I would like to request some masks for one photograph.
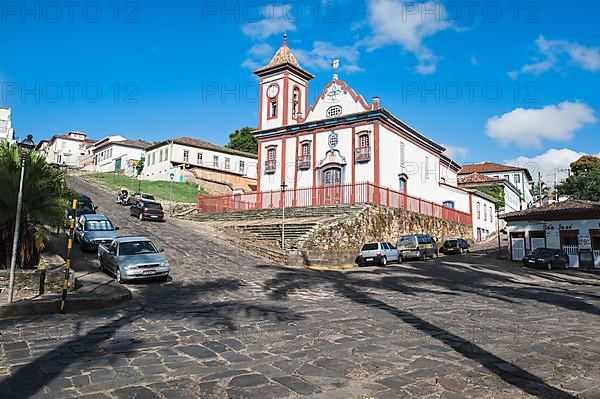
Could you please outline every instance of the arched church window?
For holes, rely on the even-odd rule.
[[[322,174],[322,181],[324,186],[329,186],[340,185],[341,183],[341,168],[339,167],[331,167],[329,168],[324,170]]]
[[[270,101],[269,114],[269,118],[276,118],[277,116],[277,100],[275,99],[271,99]]]
[[[293,88],[292,105],[292,117],[295,118],[298,116],[298,113],[301,113],[300,104],[300,90],[297,86]]]
[[[342,113],[342,107],[339,105],[336,105],[329,107],[326,112],[326,116],[329,117],[336,117],[341,115]]]
[[[407,193],[407,178],[405,175],[401,175],[399,178],[399,191],[402,193]]]

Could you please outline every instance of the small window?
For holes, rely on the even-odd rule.
[[[300,107],[300,91],[298,87],[294,87],[293,92],[292,114],[292,118],[296,118],[299,112],[301,112]]]
[[[480,202],[477,202],[477,219],[481,219],[481,206]]]
[[[276,118],[277,116],[277,101],[276,99],[272,99],[271,101],[270,99],[270,110],[269,117],[272,118]]]
[[[310,143],[305,143],[303,144],[302,145],[302,149],[301,147],[302,155],[305,156],[311,156]]]
[[[520,174],[514,174],[513,179],[514,179],[514,183],[516,184],[520,184],[521,182],[521,178]]]
[[[241,160],[239,162],[239,170],[240,172],[244,172],[245,168],[245,161]]]
[[[361,134],[359,137],[359,147],[362,148],[368,148],[370,144],[369,134]]]
[[[453,201],[445,201],[443,204],[445,207],[453,209],[455,208],[455,202]]]
[[[484,213],[484,221],[487,221],[487,206],[485,203],[483,207]]]
[[[267,152],[267,160],[272,161],[274,161],[276,158],[276,149],[274,148],[269,148]]]
[[[425,181],[428,181],[429,179],[429,169],[430,171],[429,157],[427,156],[426,155],[424,165]]]
[[[186,163],[190,162],[189,161],[189,152],[188,150],[184,150],[183,155],[183,161]]]
[[[403,176],[402,175],[399,179],[399,191],[402,193],[406,193],[407,191],[407,178]]]
[[[336,117],[341,115],[342,113],[342,107],[338,105],[336,105],[328,108],[326,112],[326,116],[331,118],[332,117]]]
[[[230,158],[227,158],[226,156],[224,163],[224,168],[225,170],[229,170],[230,168]]]
[[[214,157],[213,155],[213,167],[218,168],[219,166],[219,156],[215,155]]]
[[[504,180],[509,181],[510,181],[510,176],[508,175],[504,175]]]
[[[197,154],[197,164],[202,165],[203,161],[203,154],[199,152]]]
[[[400,144],[400,167],[403,169],[405,169],[405,145],[402,141]]]

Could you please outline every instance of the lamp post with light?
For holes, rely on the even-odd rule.
[[[16,264],[18,249],[18,242],[20,230],[20,223],[22,208],[23,189],[25,165],[26,161],[35,147],[32,135],[28,135],[27,138],[18,144],[21,166],[19,189],[18,194],[16,215],[12,251],[11,262],[10,267],[9,288],[8,303],[13,303],[13,298],[14,284]]]
[[[282,209],[282,234],[281,238],[282,244],[282,250],[285,251],[285,212],[286,202],[285,193],[287,186],[287,185],[284,180],[280,186],[281,188],[283,202]]]

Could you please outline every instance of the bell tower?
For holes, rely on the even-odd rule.
[[[294,55],[287,45],[287,34],[284,33],[282,45],[268,65],[255,71],[254,74],[260,78],[259,103],[259,119],[258,130],[266,130],[296,124],[302,121],[306,115],[308,104],[308,82],[314,78],[312,74],[302,69]]]

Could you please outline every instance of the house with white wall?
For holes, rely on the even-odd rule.
[[[534,205],[532,189],[533,179],[528,169],[524,168],[511,166],[490,162],[484,162],[472,164],[464,165],[458,175],[459,179],[463,179],[475,173],[488,177],[496,181],[500,180],[504,180],[517,190],[519,194],[519,206],[516,210],[526,209]],[[505,200],[509,207],[514,208],[517,206],[513,202],[513,194],[511,194],[512,189],[507,188]]]
[[[459,176],[458,185],[463,188],[472,189],[479,189],[483,190],[487,188],[493,189],[497,188],[503,192],[504,206],[500,211],[506,213],[517,211],[522,209],[521,192],[508,180],[504,178],[495,178],[483,175],[475,172],[469,175],[465,175]]]
[[[144,180],[159,180],[190,181],[200,184],[212,193],[220,193],[247,192],[256,189],[257,165],[257,155],[227,148],[201,140],[189,137],[179,137],[157,143],[146,149],[144,169],[142,175]]]
[[[0,140],[6,140],[4,141],[14,142],[14,131],[12,127],[11,116],[11,108],[0,107]]]
[[[86,154],[85,153],[86,146],[91,142],[87,140],[87,136],[85,133],[77,131],[71,131],[64,135],[55,135],[50,139],[46,148],[46,154],[47,162],[49,163],[61,165],[69,167],[79,167],[79,157]]]
[[[109,136],[97,142],[91,149],[93,156],[93,165],[92,167],[95,172],[121,172],[129,170],[128,166],[131,161],[138,161],[143,159],[146,149],[152,144],[141,140],[130,140],[126,139],[121,136]]]
[[[600,269],[600,202],[569,200],[564,202],[556,203],[546,206],[528,209],[503,215],[502,217],[506,222],[509,235],[509,247],[512,260],[520,262],[525,254],[538,248],[562,249],[569,257],[571,268],[591,268]]]

